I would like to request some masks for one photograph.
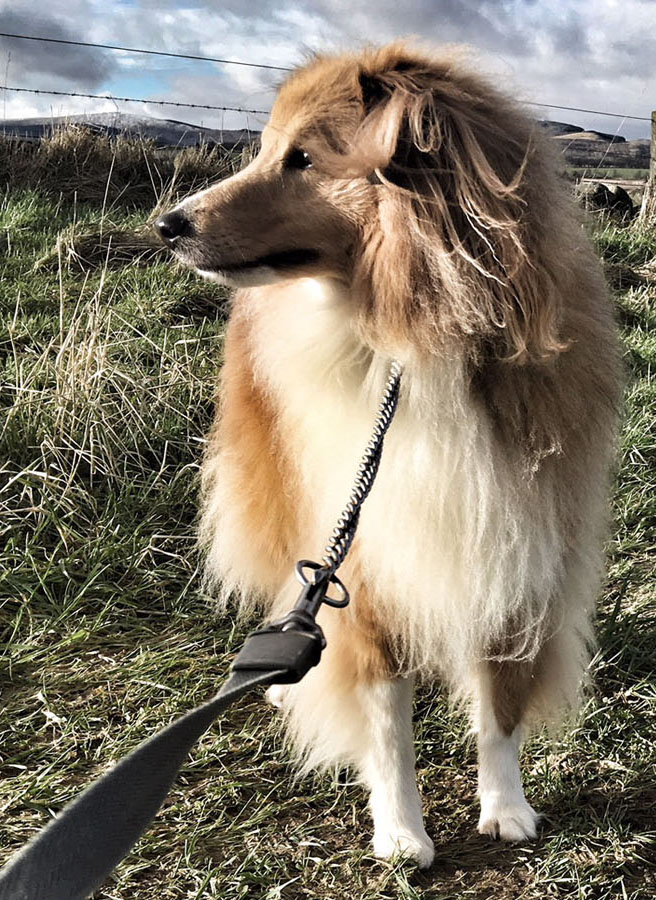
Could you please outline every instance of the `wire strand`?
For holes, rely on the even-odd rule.
[[[579,112],[623,119],[628,119],[651,122],[651,117],[636,116],[625,114],[601,111],[569,106],[562,106],[551,104],[528,101],[523,101],[527,105],[569,111]]]
[[[292,71],[291,67],[287,67],[203,56],[122,46],[48,37],[0,32],[0,37],[60,44],[143,54],[224,64],[280,71]]]
[[[271,110],[263,110],[205,104],[199,104],[169,100],[157,100],[144,98],[119,97],[112,95],[103,95],[87,93],[24,88],[0,85],[0,90],[27,93],[86,98],[117,101],[146,103],[156,105],[239,112],[257,115],[269,115]],[[523,101],[525,105],[587,113],[598,115],[649,122],[651,122],[651,117],[642,117],[592,110],[576,107],[567,107],[550,104],[536,103],[529,101]]]
[[[112,95],[104,95],[76,92],[68,92],[52,90],[31,89],[0,85],[0,90],[26,93],[87,98],[105,100],[125,102],[142,103],[157,105],[237,112],[258,115],[269,115],[269,111],[236,107],[180,102],[169,100],[155,100],[143,98],[119,97]]]
[[[286,67],[240,60],[236,60],[148,49],[59,38],[4,32],[0,32],[0,37],[50,43],[109,50],[199,61],[287,72],[293,71],[292,67]],[[578,112],[609,117],[639,121],[651,122],[651,117],[639,116],[570,106],[530,101],[524,101],[525,105],[544,108]],[[233,111],[243,111],[237,108],[197,104],[193,104],[171,101],[148,101],[131,98],[107,98],[131,102],[148,102],[166,105]],[[55,94],[63,96],[81,96],[95,99],[99,95],[13,88],[4,88],[9,90],[48,94]],[[263,111],[253,110],[242,110],[256,114],[268,114]]]

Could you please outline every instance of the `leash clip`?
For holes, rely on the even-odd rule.
[[[283,617],[251,633],[247,638],[232,666],[233,671],[274,670],[286,670],[274,683],[289,684],[299,682],[308,671],[319,663],[326,641],[322,630],[315,620],[322,603],[337,608],[345,607],[349,602],[348,590],[330,569],[310,560],[300,560],[296,566],[296,575],[303,587],[294,608]],[[337,587],[341,595],[338,599],[326,596],[331,583]],[[308,569],[314,573],[311,579],[305,574]]]
[[[308,607],[311,615],[315,616],[322,602],[334,608],[342,608],[348,605],[350,601],[348,590],[338,577],[325,566],[311,560],[300,560],[296,565],[296,578],[304,585],[304,589],[300,596],[295,608],[299,608],[302,604]],[[335,585],[342,596],[336,600],[326,595],[329,583]],[[305,574],[305,569],[313,570],[315,574],[311,582]]]

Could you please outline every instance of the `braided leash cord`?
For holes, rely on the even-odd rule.
[[[332,577],[344,560],[352,544],[358,524],[361,508],[373,485],[380,463],[384,438],[394,416],[398,402],[402,367],[397,360],[391,362],[387,381],[374,425],[372,436],[367,446],[357,471],[353,490],[333,532],[322,559],[328,575]]]

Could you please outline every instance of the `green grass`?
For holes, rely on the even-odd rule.
[[[145,224],[149,209],[91,205],[16,186],[0,201],[0,534],[0,608],[2,713],[0,719],[0,845],[3,857],[32,835],[86,783],[159,727],[214,692],[246,630],[226,617],[217,619],[201,590],[194,538],[199,462],[212,413],[214,381],[221,361],[225,299],[215,287],[163,262],[115,266],[106,247],[107,264],[86,266],[62,253],[51,257],[58,235],[97,229],[135,229]],[[479,898],[561,898],[645,900],[656,893],[656,780],[654,776],[656,609],[653,581],[656,510],[656,285],[646,270],[656,251],[656,235],[606,224],[597,235],[598,248],[609,264],[638,272],[617,299],[630,374],[608,580],[600,606],[594,689],[574,728],[560,739],[534,738],[524,752],[527,794],[547,818],[538,842],[521,848],[492,843],[476,834],[475,753],[464,720],[449,710],[439,690],[421,692],[416,706],[418,765],[430,833],[437,843],[436,863],[428,873],[372,859],[364,794],[358,786],[330,778],[295,780],[272,713],[259,698],[232,708],[197,746],[152,828],[98,896],[110,900],[177,900],[181,898],[364,898]]]

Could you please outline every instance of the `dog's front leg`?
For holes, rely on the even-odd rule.
[[[416,784],[412,724],[412,679],[391,679],[382,673],[382,658],[372,667],[376,654],[357,629],[347,634],[328,616],[323,619],[329,643],[320,664],[297,685],[270,688],[268,699],[283,711],[292,741],[306,769],[313,767],[326,768],[335,764],[347,764],[353,767],[370,792],[369,806],[374,820],[373,850],[378,857],[387,858],[403,854],[416,861],[420,867],[429,867],[434,857],[433,844],[424,829],[420,796]]]
[[[424,830],[421,801],[416,783],[412,723],[412,678],[380,681],[358,687],[363,709],[367,710],[368,729],[363,729],[360,766],[363,777],[370,791],[369,803],[374,823],[374,853],[383,859],[402,854],[414,859],[422,869],[431,865],[434,855],[433,843]]]

